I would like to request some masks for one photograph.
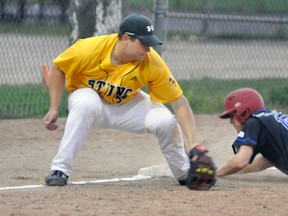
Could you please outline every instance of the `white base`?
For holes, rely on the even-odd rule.
[[[143,176],[149,176],[153,178],[154,177],[174,177],[168,165],[169,164],[159,164],[161,165],[156,165],[148,167],[146,167],[139,169],[138,174],[138,175]]]

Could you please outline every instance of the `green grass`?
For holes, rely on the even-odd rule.
[[[48,23],[42,22],[34,24],[19,24],[11,22],[12,23],[0,23],[0,33],[11,33],[29,35],[69,35],[69,25],[67,24],[53,24],[53,25]]]
[[[288,79],[268,79],[246,80],[218,80],[205,78],[203,79],[179,82],[195,114],[220,114],[223,110],[223,104],[225,96],[231,91],[243,87],[250,87],[256,89],[261,93],[266,104],[266,107],[270,109],[279,109],[280,111],[288,113]],[[15,118],[41,118],[45,115],[49,108],[49,93],[46,85],[25,85],[21,86],[3,85],[0,88],[1,95],[0,106],[0,119]],[[67,101],[68,93],[64,91],[60,108],[59,116],[67,116]],[[147,87],[143,90],[147,91]]]
[[[47,86],[43,85],[34,85],[29,84],[25,85],[4,85],[0,86],[1,97],[0,104],[0,119],[21,118],[40,118],[44,116],[49,108],[49,94]],[[60,113],[59,111],[60,116],[65,116],[67,113],[67,99],[68,95],[66,91],[64,91],[60,108]]]
[[[288,112],[288,79],[268,79],[246,80],[247,79],[239,80],[220,80],[210,79],[206,78],[206,79],[187,81],[181,81],[179,82],[183,89],[184,93],[188,99],[195,113],[203,113],[210,114],[217,113],[221,112],[223,108],[223,104],[225,96],[230,92],[238,88],[247,87],[253,88],[259,91],[263,98],[265,102],[267,108],[272,109],[279,109],[284,112]]]

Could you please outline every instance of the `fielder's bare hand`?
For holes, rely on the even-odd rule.
[[[43,121],[43,122],[45,126],[48,130],[55,130],[59,127],[58,126],[56,122],[58,118],[58,112],[56,111],[50,111],[44,116]]]

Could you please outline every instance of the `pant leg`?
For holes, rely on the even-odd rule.
[[[141,91],[129,102],[122,105],[110,106],[109,109],[112,117],[114,112],[119,114],[114,116],[114,117],[110,119],[111,127],[131,132],[142,133],[153,133],[157,136],[160,146],[160,148],[175,178],[181,180],[186,178],[190,165],[189,159],[185,152],[184,143],[180,127],[174,115],[170,112],[168,108],[161,104],[151,102],[150,96]]]
[[[187,178],[187,174],[190,167],[189,159],[185,151],[184,145],[184,141],[182,135],[180,127],[174,115],[172,115],[168,109],[165,111],[160,108],[156,109],[151,109],[146,118],[147,124],[151,131],[157,136],[161,150],[173,174],[176,179],[182,180]]]
[[[58,152],[52,161],[51,168],[53,170],[60,170],[68,175],[71,173],[74,160],[81,148],[95,119],[104,126],[106,123],[106,115],[103,111],[102,101],[97,93],[93,90],[89,88],[82,88],[76,90],[70,94],[68,101],[68,106],[69,112],[63,136],[59,147]]]
[[[125,104],[115,105],[111,105],[103,101],[94,90],[87,88],[77,90],[70,95],[69,100],[69,114],[67,120],[63,137],[61,141],[57,155],[53,159],[51,169],[61,170],[68,175],[71,173],[74,160],[81,148],[88,134],[89,130],[94,122],[94,126],[102,128],[110,128],[119,129],[131,132],[140,133],[154,133],[158,138],[161,150],[168,163],[169,166],[176,179],[182,179],[186,178],[190,166],[188,157],[185,153],[183,140],[180,128],[174,116],[164,105],[156,103],[151,103],[149,95],[140,91],[131,101]]]

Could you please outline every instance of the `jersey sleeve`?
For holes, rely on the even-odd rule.
[[[168,67],[162,59],[156,52],[157,51],[152,50],[152,58],[150,55],[150,64],[151,64],[149,76],[148,81],[148,88],[151,100],[156,102],[163,103],[169,103],[179,98],[183,93],[183,92],[177,81],[173,76],[170,71]]]
[[[258,120],[254,118],[250,118],[245,124],[245,125],[241,131],[239,132],[237,137],[232,146],[234,153],[236,154],[241,146],[246,145],[253,147],[253,153],[250,160],[250,164],[254,159],[255,157],[258,153],[257,149],[258,139],[260,133],[260,129],[261,125],[259,121]]]
[[[67,80],[69,81],[69,78],[72,76],[73,72],[76,72],[81,70],[81,64],[82,60],[81,56],[82,50],[80,43],[81,43],[82,39],[79,39],[77,42],[67,49],[57,57],[53,60],[53,64],[54,64],[59,67],[61,71],[65,74]]]

